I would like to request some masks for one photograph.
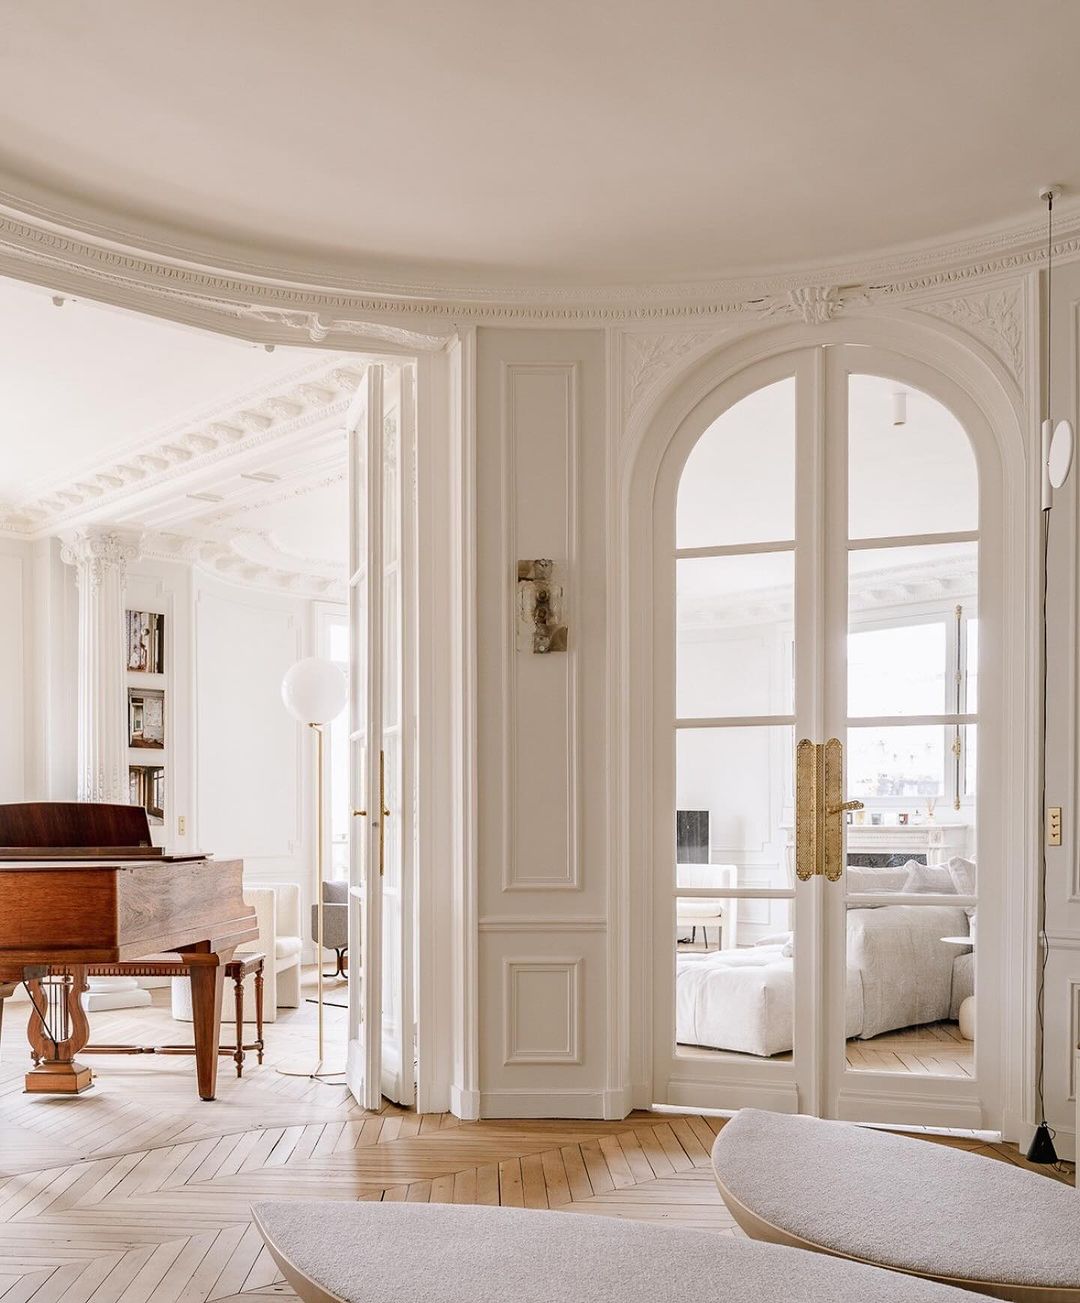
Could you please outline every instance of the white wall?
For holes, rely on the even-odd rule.
[[[608,983],[606,970],[607,802],[604,695],[606,679],[604,341],[599,331],[479,330],[477,337],[477,547],[479,699],[478,779],[480,1104],[483,1115],[622,1116],[622,1103],[607,1098]],[[569,650],[546,655],[517,652],[514,643],[516,561],[547,557],[565,565]]]
[[[311,803],[307,798],[311,736],[286,713],[279,690],[284,672],[311,647],[310,613],[308,601],[228,585],[196,572],[194,577],[195,825],[199,848],[221,858],[243,858],[247,882],[301,882],[305,918],[311,898]]]

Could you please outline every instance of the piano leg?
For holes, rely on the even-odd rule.
[[[184,961],[190,965],[194,1038],[199,1098],[209,1101],[215,1099],[225,967],[232,958],[234,947],[219,951],[209,950],[209,943],[199,943],[195,946],[183,949]]]
[[[0,1034],[2,1034],[2,1028],[4,1000],[14,994],[19,983],[0,979]]]
[[[89,1024],[80,997],[89,988],[85,967],[72,965],[68,970],[52,970],[44,975],[28,979],[26,984],[32,1003],[27,1032],[34,1066],[24,1079],[25,1090],[30,1093],[80,1094],[93,1084],[93,1075],[90,1069],[76,1061],[75,1055],[88,1043],[90,1036]]]

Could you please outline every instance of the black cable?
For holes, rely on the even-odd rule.
[[[1045,835],[1040,835],[1038,940],[1040,948],[1040,959],[1037,985],[1036,1014],[1038,1047],[1036,1085],[1036,1111],[1040,1125],[1046,1125],[1044,1101],[1044,1032],[1045,984],[1049,947],[1046,931],[1047,864]],[[1047,508],[1041,511],[1042,531],[1042,590],[1041,709],[1042,721],[1041,744],[1041,790],[1040,809],[1045,817],[1047,789],[1046,778],[1046,741],[1048,714],[1048,663],[1047,640],[1048,596],[1048,564],[1051,511]]]

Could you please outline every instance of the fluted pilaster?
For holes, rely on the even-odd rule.
[[[78,533],[62,546],[62,559],[75,568],[78,593],[78,799],[82,801],[127,803],[128,797],[126,747],[125,659],[126,655],[125,594],[127,565],[139,557],[139,537],[123,531],[104,528]]]

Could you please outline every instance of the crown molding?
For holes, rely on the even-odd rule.
[[[338,358],[320,358],[269,385],[242,393],[213,408],[204,409],[198,416],[161,427],[129,446],[124,453],[43,486],[19,500],[0,505],[0,534],[27,539],[44,537],[68,529],[83,520],[105,514],[115,518],[131,511],[138,501],[175,480],[209,470],[239,456],[285,443],[343,419],[362,375],[360,366]]]
[[[252,264],[207,263],[189,250],[140,246],[126,233],[79,230],[57,213],[24,211],[10,195],[0,207],[0,272],[49,287],[251,339],[303,342],[359,350],[418,352],[441,348],[461,325],[562,322],[581,325],[627,322],[722,322],[728,319],[827,321],[851,307],[942,292],[1040,266],[1046,256],[1042,219],[867,258],[770,274],[672,284],[576,286],[435,285],[429,281],[391,281],[340,274],[310,279],[287,268]],[[1055,258],[1080,257],[1080,206],[1058,215]]]
[[[966,550],[963,554],[934,558],[918,563],[858,572],[849,577],[849,610],[854,613],[870,615],[969,599],[977,594],[977,557]],[[682,596],[678,604],[678,632],[688,641],[694,641],[696,634],[706,639],[711,632],[792,621],[793,616],[792,585],[778,585],[725,595]]]

